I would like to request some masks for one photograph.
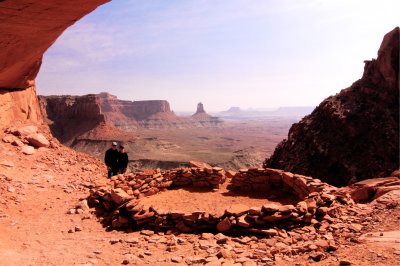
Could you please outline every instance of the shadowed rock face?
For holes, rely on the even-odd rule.
[[[35,79],[41,65],[43,54],[55,41],[62,33],[67,28],[88,13],[92,11],[98,6],[110,0],[70,0],[66,1],[62,0],[1,0],[0,5],[0,106],[0,129],[21,122],[27,122],[36,123],[41,122],[41,118],[36,96]]]
[[[334,185],[341,186],[361,180],[382,176],[388,176],[391,172],[399,167],[399,28],[397,27],[385,36],[378,52],[378,58],[370,61],[365,61],[364,73],[361,79],[339,93],[324,100],[313,112],[291,127],[287,140],[282,141],[277,147],[271,157],[265,161],[264,166],[282,169],[315,177]]]

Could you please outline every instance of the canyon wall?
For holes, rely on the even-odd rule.
[[[379,50],[377,59],[365,61],[364,73],[361,79],[339,93],[324,100],[313,112],[291,127],[287,140],[282,141],[277,147],[271,157],[264,162],[265,167],[277,168],[318,178],[336,186],[341,186],[361,180],[382,176],[387,176],[394,170],[399,168],[399,33],[399,26],[385,35]]]
[[[110,0],[89,0],[85,1],[75,0],[64,1],[60,0],[43,0],[39,1],[31,0],[22,0],[16,1],[8,0],[0,1],[0,63],[0,129],[19,122],[29,122],[36,123],[41,121],[39,109],[36,98],[35,79],[41,65],[43,54],[55,41],[62,33],[67,28],[100,5]]]
[[[90,136],[90,140],[102,140],[104,136],[101,131],[106,131],[108,135],[116,135],[123,136],[122,131],[127,132],[135,132],[139,127],[150,128],[167,128],[172,127],[176,128],[205,126],[219,126],[223,122],[203,112],[200,117],[179,117],[171,110],[168,102],[164,100],[138,101],[132,101],[120,100],[115,96],[108,93],[100,93],[81,96],[38,96],[41,111],[45,120],[48,124],[54,136],[58,138],[62,143],[69,144],[77,138],[81,140],[83,136]],[[100,130],[93,130],[103,123]]]
[[[63,143],[67,143],[74,140],[77,137],[92,130],[101,124],[105,122],[105,117],[101,112],[98,98],[94,95],[88,95],[85,97],[63,96],[51,96],[47,97],[39,96],[38,98],[42,116],[49,126],[53,135]]]
[[[15,125],[21,123],[25,121],[29,121],[35,124],[40,122],[41,124],[42,120],[39,110],[36,94],[36,89],[34,85],[25,89],[20,89],[10,90],[0,89],[0,129],[6,127],[10,125]]]

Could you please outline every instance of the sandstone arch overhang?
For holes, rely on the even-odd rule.
[[[14,90],[17,88],[27,88],[34,85],[34,81],[41,65],[42,57],[45,52],[66,29],[87,14],[91,12],[100,5],[110,1],[111,0],[70,0],[66,1],[62,0],[20,0],[16,1],[12,0],[4,0],[0,2],[0,33],[1,37],[0,46],[0,88],[4,90]]]
[[[39,0],[0,0],[0,115],[0,128],[4,128],[12,123],[21,122],[27,122],[36,123],[41,121],[41,116],[36,97],[35,79],[39,71],[41,64],[43,55],[46,51],[66,29],[87,14],[91,12],[99,6],[111,0]]]

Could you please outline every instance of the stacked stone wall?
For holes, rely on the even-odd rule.
[[[274,236],[278,231],[275,229],[283,229],[288,230],[306,225],[317,224],[326,219],[330,219],[338,213],[337,209],[344,204],[352,204],[352,200],[346,194],[342,194],[335,188],[318,180],[274,169],[243,169],[232,177],[230,189],[247,189],[254,190],[263,186],[249,186],[253,182],[257,184],[267,184],[286,193],[290,190],[300,198],[296,205],[281,205],[273,203],[269,203],[262,206],[252,207],[240,204],[229,206],[221,213],[210,213],[201,210],[189,213],[167,210],[156,209],[151,206],[144,206],[139,199],[144,196],[150,196],[163,190],[177,186],[206,186],[212,188],[216,188],[225,181],[224,171],[220,168],[181,168],[166,171],[154,170],[147,170],[139,174],[131,174],[115,176],[105,185],[92,189],[89,199],[89,203],[97,208],[98,214],[104,225],[109,226],[114,229],[137,230],[144,228],[163,231],[172,231],[188,233],[207,232],[223,232],[228,234],[243,233],[249,233]],[[267,190],[267,185],[262,188]]]
[[[305,176],[282,171],[282,170],[267,168],[252,168],[250,169],[242,169],[237,173],[233,175],[230,187],[232,190],[255,191],[263,192],[278,191],[291,193],[301,200],[313,192],[320,192],[325,189],[332,188],[334,187],[322,182],[318,179],[314,179],[310,177]]]

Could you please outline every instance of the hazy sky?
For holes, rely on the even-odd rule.
[[[100,7],[68,29],[46,53],[37,81],[39,94],[68,94],[79,95],[107,91],[121,99],[134,100],[164,99],[169,101],[173,110],[178,111],[195,110],[197,103],[202,101],[207,111],[225,110],[232,106],[249,107],[306,106],[316,106],[325,98],[349,86],[361,77],[364,65],[363,60],[374,58],[384,35],[400,23],[400,1],[308,0],[167,0],[115,0]]]

